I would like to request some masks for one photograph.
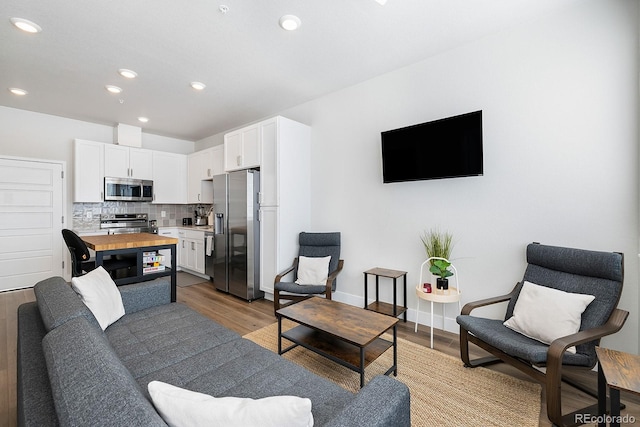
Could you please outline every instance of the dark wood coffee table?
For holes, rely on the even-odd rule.
[[[360,373],[360,386],[364,387],[364,376],[365,368],[391,347],[393,347],[393,364],[384,375],[388,375],[392,372],[397,377],[397,318],[385,315],[342,303],[318,297],[313,297],[280,309],[276,312],[278,319],[278,353],[282,354],[298,346],[303,347],[359,373]],[[282,332],[282,321],[283,317],[300,324],[289,331]],[[393,329],[393,342],[380,338],[388,329]],[[284,349],[282,347],[282,337],[294,343],[294,344]]]

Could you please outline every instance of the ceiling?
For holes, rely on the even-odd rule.
[[[487,35],[501,31],[578,1],[571,0],[390,0],[383,6],[373,0],[134,0],[1,0],[0,9],[0,105],[108,125],[122,123],[141,127],[146,132],[193,141],[269,116],[334,91],[416,62]],[[9,22],[12,17],[27,18],[42,27],[42,32],[30,35],[17,29]],[[292,33],[279,27],[278,19],[285,14],[297,15],[303,24]],[[138,77],[129,81],[117,73],[122,68],[137,71]],[[19,97],[7,91],[11,86],[28,90],[28,95]],[[106,92],[105,85],[119,86],[124,90],[119,96]],[[199,92],[189,87],[192,81],[205,82],[206,88]],[[139,123],[138,116],[149,117],[148,123]],[[228,7],[226,14],[220,11],[221,4]]]

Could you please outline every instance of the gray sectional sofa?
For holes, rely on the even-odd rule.
[[[126,314],[103,332],[95,318],[63,278],[55,277],[38,283],[34,288],[37,301],[21,305],[18,310],[18,424],[24,426],[137,426],[166,425],[152,404],[146,387],[150,381],[157,380],[218,397],[227,396],[258,398],[279,395],[307,396],[312,402],[312,412],[316,426],[410,426],[409,392],[407,386],[392,378],[378,375],[356,395],[265,349],[179,303],[170,303],[170,284],[162,279],[119,287]]]

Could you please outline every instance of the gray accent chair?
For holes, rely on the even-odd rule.
[[[466,304],[457,318],[460,329],[460,346],[461,358],[467,368],[502,362],[510,364],[545,386],[548,419],[556,426],[577,425],[574,414],[597,413],[597,404],[563,416],[561,401],[561,381],[565,382],[595,397],[596,393],[571,380],[564,374],[573,369],[592,369],[597,361],[595,350],[602,337],[615,333],[622,328],[629,313],[617,308],[623,285],[623,254],[558,247],[532,243],[527,246],[526,256],[528,264],[523,279],[509,294]],[[579,332],[557,339],[548,345],[520,334],[503,325],[503,321],[511,317],[524,281],[572,293],[594,295],[595,299],[583,312]],[[471,311],[477,308],[508,301],[504,320],[497,320],[471,316]],[[469,341],[489,352],[492,356],[473,360],[469,359]],[[576,346],[576,354],[564,352],[568,347]],[[546,367],[546,374],[535,368]]]
[[[340,258],[341,236],[340,232],[318,233],[301,232],[299,235],[299,256],[310,257],[322,257],[331,256],[329,267],[329,275],[325,284],[316,286],[302,285],[296,284],[298,267],[298,256],[294,260],[293,265],[277,275],[274,281],[274,312],[285,306],[299,301],[313,295],[320,295],[324,294],[327,299],[331,299],[333,290],[334,292],[337,285],[336,278],[343,268],[344,261]],[[284,277],[291,274],[291,281],[283,281]],[[281,304],[281,300],[289,302]]]

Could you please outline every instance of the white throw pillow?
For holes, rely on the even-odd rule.
[[[110,276],[102,266],[99,267],[82,276],[72,278],[72,287],[79,295],[81,299],[94,315],[103,330],[123,316],[125,311],[120,292]]]
[[[184,389],[158,381],[153,381],[148,384],[148,390],[154,405],[166,423],[171,427],[223,426],[246,427],[313,427],[313,421],[310,399],[293,396],[274,396],[256,400],[247,398],[227,397],[216,398],[209,395]]]
[[[570,293],[538,285],[525,281],[522,287],[514,308],[512,317],[504,322],[505,326],[528,337],[542,342],[549,345],[556,339],[578,332],[581,324],[581,315],[587,307],[596,297],[590,295]],[[576,353],[575,347],[567,348],[567,352]]]
[[[325,285],[329,274],[329,265],[331,256],[321,257],[310,257],[300,256],[298,262],[297,280],[294,282],[300,285]]]

